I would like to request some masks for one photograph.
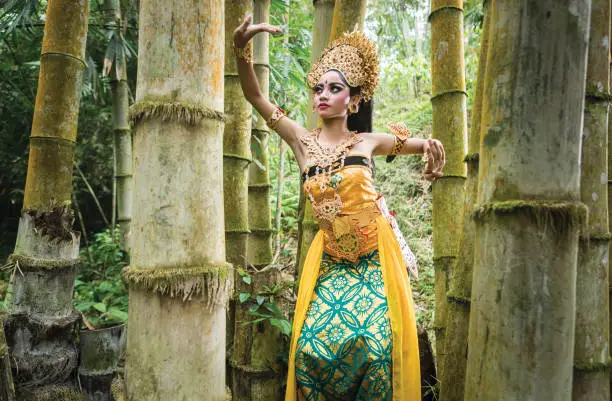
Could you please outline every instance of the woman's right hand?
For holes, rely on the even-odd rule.
[[[233,38],[234,43],[235,47],[240,48],[245,47],[250,40],[255,35],[260,32],[267,32],[273,34],[282,34],[282,28],[267,23],[263,23],[251,25],[252,20],[252,16],[248,16],[238,28],[234,31]]]

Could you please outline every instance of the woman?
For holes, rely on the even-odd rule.
[[[409,132],[403,124],[388,124],[394,135],[379,133],[358,133],[348,130],[347,115],[357,113],[361,101],[369,100],[378,84],[378,60],[374,44],[359,33],[345,34],[324,51],[308,75],[308,83],[313,92],[313,105],[321,120],[321,127],[310,132],[286,116],[282,110],[263,97],[251,64],[251,38],[258,32],[281,33],[280,28],[267,24],[252,25],[250,16],[234,31],[234,47],[242,89],[246,98],[293,150],[302,173],[303,187],[312,204],[320,229],[312,243],[305,261],[295,310],[290,351],[286,401],[303,400],[416,401],[421,399],[418,348],[414,310],[407,273],[398,242],[382,213],[372,181],[371,156],[425,153],[428,160],[424,175],[429,181],[441,177],[445,159],[443,146],[439,141],[408,138]]]

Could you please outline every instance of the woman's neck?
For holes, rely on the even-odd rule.
[[[325,140],[330,143],[334,144],[342,142],[346,136],[346,132],[348,132],[347,120],[346,116],[342,118],[321,119],[321,129],[320,136],[324,136]]]

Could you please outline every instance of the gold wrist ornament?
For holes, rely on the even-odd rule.
[[[399,155],[402,151],[407,142],[408,139],[411,134],[409,129],[405,125],[404,123],[396,123],[398,124],[391,123],[387,123],[387,127],[393,132],[394,136],[394,144],[389,156]]]
[[[282,118],[286,116],[285,112],[278,106],[277,105],[275,109],[270,116],[266,121],[267,126],[275,131],[279,123]]]
[[[232,41],[232,47],[234,55],[239,59],[240,59],[247,63],[253,63],[252,52],[253,45],[251,40],[249,40],[245,46],[241,48],[240,47],[236,47],[235,43]]]

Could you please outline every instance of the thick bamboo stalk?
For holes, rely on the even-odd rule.
[[[0,401],[15,401],[15,392],[11,368],[10,357],[8,347],[6,341],[4,329],[4,322],[7,316],[5,312],[0,312]]]
[[[72,296],[78,263],[79,233],[72,231],[73,212],[70,207],[72,188],[72,170],[76,138],[80,95],[89,10],[89,3],[64,0],[55,0],[48,3],[40,62],[40,72],[30,142],[30,149],[23,208],[14,252],[8,259],[15,273],[6,301],[9,314],[4,326],[10,356],[17,399],[37,400],[45,397],[62,395],[62,399],[73,400],[82,398],[74,385],[78,357],[76,349],[75,327],[78,323],[79,315],[72,307]]]
[[[248,225],[248,167],[251,160],[250,142],[251,128],[252,108],[243,95],[237,71],[236,61],[232,50],[233,32],[242,22],[247,15],[253,15],[253,0],[225,0],[225,107],[226,120],[223,139],[223,169],[226,257],[227,261],[236,267],[246,267],[247,244],[249,232]],[[233,388],[231,365],[232,351],[234,340],[234,329],[235,323],[237,286],[235,286],[234,295],[229,299],[226,336],[228,348],[228,363],[227,378],[229,388]],[[238,283],[240,279],[236,271],[234,271],[233,280]]]
[[[592,6],[586,81],[586,96],[584,114],[584,132],[582,144],[580,187],[581,199],[589,209],[589,228],[582,232],[579,244],[578,257],[576,296],[576,323],[574,356],[573,401],[610,400],[609,365],[609,284],[608,267],[610,236],[609,230],[607,188],[608,148],[608,92],[610,76],[609,66],[610,0],[592,0]]]
[[[465,201],[462,216],[463,222],[460,243],[456,263],[447,293],[448,313],[445,328],[445,355],[443,361],[444,381],[441,387],[440,399],[444,401],[464,401],[464,393],[465,373],[467,362],[469,317],[473,266],[475,225],[472,216],[477,197],[479,162],[478,155],[481,131],[481,114],[487,53],[489,41],[490,19],[489,5],[486,0],[483,5],[484,19],[479,60],[477,79],[468,144],[468,154],[465,159],[467,166],[467,177],[465,187]]]
[[[202,1],[173,1],[161,7],[157,1],[140,1],[139,28],[139,63],[136,102],[131,111],[134,122],[134,202],[139,206],[133,210],[131,266],[125,270],[124,276],[130,285],[130,296],[126,367],[126,397],[132,400],[225,400],[227,396],[225,382],[225,342],[226,308],[232,273],[225,259],[222,140],[224,117],[224,4],[222,0]]]
[[[430,22],[431,26],[432,100],[433,111],[432,136],[438,139],[444,144],[446,155],[445,175],[433,185],[433,222],[435,285],[435,306],[434,327],[436,335],[436,355],[438,370],[438,378],[443,388],[446,382],[444,369],[445,348],[445,330],[448,306],[447,299],[448,283],[458,256],[458,240],[462,231],[462,213],[465,200],[464,190],[467,168],[464,160],[467,148],[467,122],[463,36],[463,0],[434,0],[431,4]]]
[[[535,0],[490,0],[491,28],[482,111],[478,199],[474,266],[465,395],[465,400],[516,400],[527,401],[544,400],[567,401],[571,399],[576,291],[576,270],[579,228],[586,221],[587,207],[580,201],[580,155],[590,8],[590,1],[563,0],[543,3]]]
[[[247,257],[250,263],[256,266],[263,266],[269,264],[273,259],[272,244],[273,231],[271,220],[271,209],[269,203],[270,188],[268,150],[269,131],[264,119],[257,115],[252,126],[252,141],[256,141],[261,151],[259,157],[263,169],[254,162],[249,167],[249,231],[250,229]],[[269,98],[269,33],[260,33],[253,38],[254,69],[264,96]],[[255,0],[254,5],[254,23],[269,22],[269,14],[270,0]],[[254,153],[253,157],[258,157]]]
[[[281,334],[278,328],[271,326],[267,320],[256,325],[245,323],[254,319],[249,313],[252,302],[236,303],[233,352],[231,360],[233,400],[273,401],[282,399],[280,370],[276,364],[276,358],[281,344]],[[248,220],[250,233],[248,241],[247,256],[249,264],[262,269],[258,272],[251,272],[252,281],[250,285],[237,279],[237,292],[243,292],[252,294],[251,300],[264,291],[265,286],[272,287],[281,280],[279,270],[273,267],[262,268],[271,264],[273,258],[272,245],[273,232],[269,199],[270,189],[268,151],[269,130],[264,120],[260,115],[256,115],[251,132],[251,141],[257,141],[261,150],[259,157],[263,170],[254,162],[249,168],[248,207],[249,211]],[[254,37],[253,55],[255,72],[264,96],[269,97],[269,38],[267,33],[261,33]],[[269,22],[270,0],[255,0],[254,5],[254,23]]]
[[[313,36],[311,56],[311,65],[317,61],[323,50],[329,43],[334,11],[335,0],[314,0],[314,11]],[[300,194],[298,224],[298,242],[296,260],[298,276],[298,282],[300,277],[304,261],[311,243],[318,230],[318,225],[314,218],[311,203],[304,195],[302,188]],[[312,129],[316,128],[318,115],[312,108],[312,97],[309,98],[307,121],[308,129]]]
[[[612,123],[610,123],[610,110],[608,110],[608,143],[607,147],[608,153],[607,177],[608,205],[608,222],[612,221],[612,173],[611,169],[612,163],[612,142],[610,139],[612,136]],[[609,311],[612,310],[612,280],[610,280],[612,272],[612,265],[608,257],[608,283],[609,289],[608,293],[609,307]],[[611,81],[612,79],[612,46],[610,46],[609,71]],[[612,333],[612,313],[610,313],[609,324],[609,333]],[[609,375],[611,391],[612,394],[612,370],[609,370]],[[611,4],[610,21],[611,33],[612,35],[612,6]],[[609,243],[608,254],[612,254],[611,250],[612,242]],[[612,88],[612,84],[609,83],[609,92]]]
[[[362,31],[364,26],[367,2],[366,0],[336,0],[334,6],[334,16],[331,28],[330,37],[330,42],[341,36],[346,32],[352,32],[353,30]]]

